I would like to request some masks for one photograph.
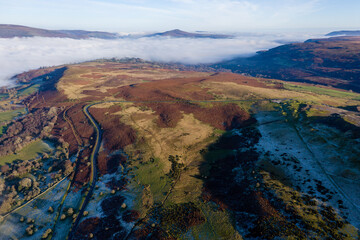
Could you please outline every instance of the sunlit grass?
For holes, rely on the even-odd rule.
[[[140,183],[142,185],[150,185],[151,192],[153,196],[155,202],[163,200],[166,193],[170,187],[170,180],[168,176],[163,171],[164,167],[162,162],[158,158],[154,158],[152,161],[148,161],[141,163],[137,163],[135,172],[136,178]]]
[[[1,112],[0,115],[0,122],[5,122],[10,121],[14,118],[25,113],[26,113],[25,108],[22,108],[12,111]]]
[[[360,100],[360,94],[351,92],[347,92],[333,89],[330,89],[312,86],[297,85],[289,84],[285,83],[287,84],[284,84],[285,89],[291,90],[293,91],[310,92],[322,95],[325,95],[333,97],[341,98],[345,98],[355,100]]]
[[[41,85],[42,84],[32,84],[34,85],[30,85],[29,87],[19,90],[18,95],[20,96],[24,96],[32,94],[39,90],[39,89]]]
[[[30,144],[25,147],[18,153],[0,157],[0,165],[2,165],[6,163],[11,163],[16,160],[28,160],[36,158],[39,154],[44,153],[50,153],[52,149],[50,148],[48,144],[41,140],[39,140]]]

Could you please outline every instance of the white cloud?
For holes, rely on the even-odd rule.
[[[240,34],[237,38],[231,39],[187,39],[165,38],[150,38],[107,40],[94,39],[84,40],[65,39],[55,38],[26,38],[0,39],[0,87],[9,84],[9,78],[18,73],[43,66],[51,66],[103,58],[109,58],[138,57],[147,60],[167,62],[177,62],[190,64],[203,63],[212,63],[231,58],[236,56],[253,54],[257,51],[274,47],[280,45],[279,41],[294,40],[304,40],[310,37],[302,35],[288,35]]]

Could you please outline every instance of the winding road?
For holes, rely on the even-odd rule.
[[[83,216],[83,214],[92,196],[94,188],[95,188],[97,179],[97,166],[96,162],[102,139],[102,132],[100,126],[89,112],[89,108],[93,106],[98,104],[109,103],[159,103],[182,102],[196,103],[203,102],[237,102],[260,101],[281,101],[292,100],[285,97],[285,99],[267,99],[245,100],[210,100],[180,101],[143,101],[119,101],[113,100],[96,102],[86,105],[83,109],[84,114],[89,120],[95,129],[96,131],[96,140],[90,157],[91,169],[91,174],[89,183],[88,188],[85,194],[86,196],[82,201],[80,205],[78,214],[76,219],[68,235],[68,239],[72,240],[79,224]],[[358,211],[358,206],[354,204],[342,190],[333,180],[334,179],[329,179],[344,198],[347,199]],[[328,174],[325,172],[326,176],[329,178]]]
[[[82,201],[80,205],[78,214],[75,221],[72,225],[67,239],[72,240],[79,224],[83,216],[83,214],[92,196],[94,188],[95,188],[97,179],[97,174],[96,161],[97,157],[100,147],[102,139],[102,132],[100,126],[97,122],[89,112],[90,107],[98,104],[109,103],[161,103],[184,102],[194,103],[205,102],[242,102],[255,101],[253,100],[189,100],[183,101],[185,100],[153,101],[140,101],[112,100],[104,101],[96,102],[86,105],[83,109],[84,114],[89,120],[95,129],[96,131],[96,140],[90,158],[91,168],[91,172],[89,184],[87,191],[85,193],[85,197]],[[256,101],[269,100],[267,101],[289,100],[287,99],[261,99]]]
[[[85,115],[90,121],[96,131],[96,139],[90,158],[91,168],[91,172],[89,184],[88,188],[86,192],[86,196],[81,203],[79,209],[80,209],[78,213],[77,217],[69,233],[68,238],[69,240],[73,239],[74,235],[82,217],[87,205],[89,202],[91,198],[94,189],[96,185],[97,175],[96,158],[97,160],[98,151],[99,151],[102,139],[102,133],[99,125],[89,112],[89,108],[93,105],[103,103],[101,102],[97,103],[94,103],[87,105],[83,108],[83,111]]]
[[[255,101],[253,100],[212,100],[204,101],[200,100],[190,101],[177,100],[163,101],[123,101],[112,100],[106,101],[95,102],[87,105],[83,107],[83,111],[85,115],[89,120],[95,129],[96,131],[96,139],[90,158],[91,168],[91,172],[89,184],[87,191],[85,193],[85,197],[80,204],[79,211],[75,221],[72,225],[68,235],[68,239],[72,240],[79,224],[83,216],[83,214],[92,196],[94,189],[96,185],[97,175],[96,159],[99,151],[102,139],[102,132],[100,126],[97,122],[89,112],[90,107],[98,104],[109,103],[158,103],[183,102],[238,102]],[[265,99],[268,100],[279,100],[279,99]],[[287,99],[280,99],[283,100]]]

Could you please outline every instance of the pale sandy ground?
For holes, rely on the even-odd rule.
[[[307,127],[296,126],[298,131],[295,130],[294,126],[285,121],[284,117],[278,112],[260,112],[255,115],[259,123],[258,128],[262,136],[257,146],[259,151],[265,152],[269,151],[271,160],[279,160],[284,163],[283,157],[289,158],[294,157],[300,162],[287,162],[283,165],[280,164],[276,166],[282,169],[292,186],[305,193],[313,188],[317,197],[324,196],[316,189],[316,183],[312,180],[320,180],[323,186],[333,192],[333,198],[327,202],[332,206],[355,227],[360,228],[360,181],[348,178],[341,177],[340,173],[352,164],[346,163],[346,151],[339,152],[338,147],[335,141],[323,141],[325,135],[329,135],[329,128],[319,127],[316,132],[310,132]],[[338,200],[343,200],[345,209],[339,209]],[[351,168],[358,174],[357,169]],[[293,167],[299,168],[302,170],[297,170]],[[339,160],[339,154],[341,155]],[[306,180],[313,179],[310,181]],[[316,140],[321,139],[321,141]]]

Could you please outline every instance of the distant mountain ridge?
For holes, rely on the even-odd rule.
[[[120,37],[117,33],[113,33],[97,31],[72,30],[49,30],[18,25],[4,24],[0,24],[0,38],[28,37],[54,37],[61,38],[84,39],[92,38],[109,39],[116,39]]]
[[[167,32],[157,33],[144,36],[147,37],[157,37],[157,36],[161,37],[165,37],[184,38],[203,38],[222,39],[231,38],[234,36],[221,34],[201,33],[192,33],[183,31],[179,29],[173,29],[175,30],[165,31]]]
[[[257,55],[246,58],[237,58],[212,65],[211,67],[229,69],[236,73],[241,73],[270,78],[292,81],[308,82],[318,84],[328,85],[339,88],[360,92],[360,37],[353,36],[332,37],[323,39],[311,39],[301,43],[295,43],[283,45],[264,51],[260,51]]]
[[[104,39],[117,39],[122,38],[119,34],[107,32],[99,31],[72,30],[51,30],[29,27],[20,25],[4,24],[0,24],[0,38],[28,37],[49,37],[60,38],[83,39],[95,38]],[[150,34],[141,36],[140,37],[162,37],[185,38],[200,38],[223,39],[232,38],[232,35],[219,34],[205,33],[192,33],[183,31],[178,29],[168,31],[159,33]]]
[[[340,35],[345,36],[360,36],[360,30],[343,30],[341,31],[334,31],[327,34],[324,36],[342,36]]]

